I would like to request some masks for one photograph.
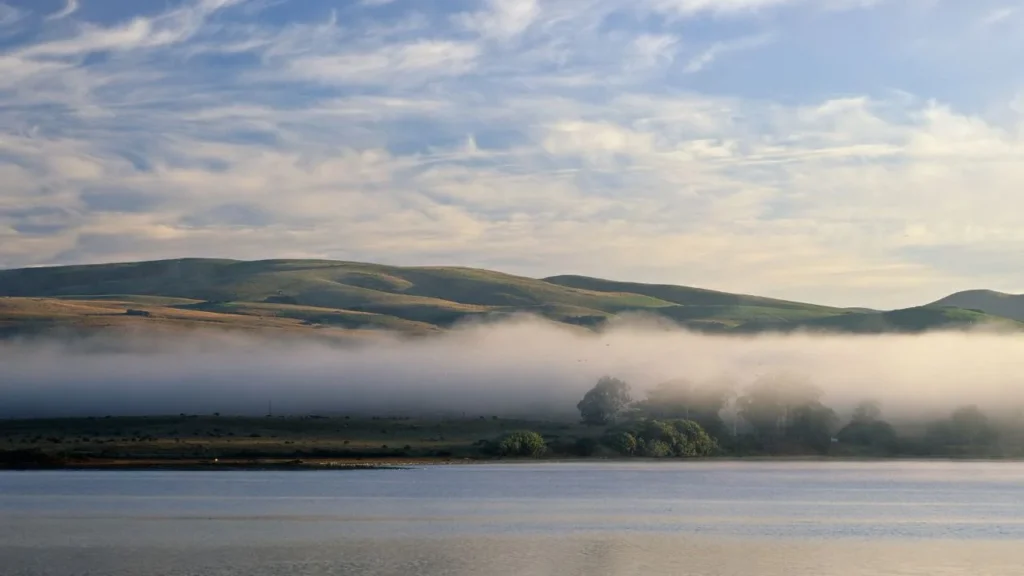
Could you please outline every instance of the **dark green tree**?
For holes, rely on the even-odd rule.
[[[654,420],[643,420],[627,423],[624,428],[608,434],[603,441],[605,445],[625,455],[639,455],[656,458],[676,457],[680,458],[709,456],[717,451],[717,443],[695,422],[683,420],[662,421]]]
[[[838,422],[838,418],[834,410],[816,401],[792,407],[785,431],[785,437],[790,440],[821,453],[828,452],[832,442],[832,434]]]
[[[638,447],[638,442],[635,436],[629,432],[622,431],[609,434],[601,440],[603,444],[621,454],[629,456],[636,454]]]
[[[577,405],[584,423],[590,425],[605,425],[613,423],[617,417],[631,402],[630,387],[627,383],[619,379],[606,376],[598,380],[594,388],[587,392],[583,399]]]
[[[515,431],[507,434],[500,439],[498,443],[497,450],[499,455],[509,457],[537,457],[542,455],[546,450],[546,444],[542,436],[533,431]]]
[[[882,415],[881,405],[875,401],[869,400],[861,403],[855,408],[850,422],[838,432],[837,437],[841,444],[845,446],[853,446],[870,453],[887,455],[899,451],[899,440],[893,427],[887,422],[881,419]]]

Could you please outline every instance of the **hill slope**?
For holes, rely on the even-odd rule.
[[[948,306],[981,311],[991,315],[1000,316],[1024,322],[1024,295],[1015,295],[985,290],[973,290],[953,294],[934,303],[935,306]]]
[[[891,312],[857,311],[679,286],[630,283],[575,276],[558,276],[541,280],[478,269],[450,267],[398,267],[365,263],[312,260],[239,261],[202,258],[113,264],[0,270],[0,335],[61,329],[88,330],[143,326],[170,328],[213,326],[251,330],[284,330],[332,335],[371,330],[388,330],[411,334],[431,334],[468,319],[530,313],[572,325],[599,326],[616,315],[635,313],[657,316],[693,329],[715,332],[787,331],[801,329],[853,332],[920,331],[936,328],[961,328],[998,320],[980,313],[933,308]]]
[[[937,330],[964,329],[975,328],[984,326],[993,328],[1011,330],[1024,330],[1024,324],[1005,318],[986,314],[981,312],[950,307],[925,306],[885,312],[849,312],[833,316],[795,321],[784,324],[768,325],[756,322],[745,324],[737,327],[737,331],[750,332],[760,332],[768,330],[848,333],[853,334],[873,334],[894,333],[911,334]]]

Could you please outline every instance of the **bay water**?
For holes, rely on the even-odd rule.
[[[1024,464],[1005,462],[769,462],[726,462],[548,463],[437,466],[398,470],[177,472],[83,471],[0,472],[0,573],[5,576],[68,575],[181,576],[348,575],[498,576],[667,574],[713,576],[1024,575]]]

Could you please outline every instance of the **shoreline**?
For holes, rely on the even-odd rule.
[[[409,469],[422,466],[459,465],[473,463],[471,459],[449,458],[357,458],[349,459],[327,458],[270,458],[214,459],[170,458],[166,459],[128,458],[105,459],[91,458],[57,463],[30,463],[10,465],[0,465],[0,471],[218,471],[289,471]]]
[[[355,458],[351,459],[325,458],[255,458],[233,459],[148,459],[144,458],[88,459],[58,463],[29,463],[17,465],[0,465],[0,471],[170,471],[176,472],[271,471],[308,471],[405,470],[429,466],[454,466],[495,464],[514,465],[598,463],[612,464],[705,463],[770,463],[791,464],[814,463],[920,463],[937,462],[980,463],[1020,463],[1024,460],[1012,458],[855,457],[833,456],[760,456],[740,457],[730,456],[692,459],[664,458],[520,458],[512,459],[494,458],[486,459],[464,458]]]

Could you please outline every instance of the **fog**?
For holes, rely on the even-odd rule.
[[[275,414],[365,413],[379,415],[419,415],[428,414],[573,417],[576,403],[601,375],[618,376],[631,384],[637,398],[655,384],[678,377],[699,380],[730,378],[741,388],[763,375],[785,374],[808,379],[825,392],[823,401],[841,412],[866,397],[881,401],[887,416],[936,414],[967,403],[986,409],[1016,408],[1024,402],[1024,340],[1023,336],[983,332],[869,336],[782,335],[735,337],[703,335],[634,320],[621,321],[596,334],[535,319],[521,318],[495,324],[463,326],[441,336],[415,339],[385,337],[364,345],[342,347],[316,341],[197,332],[184,335],[127,334],[71,340],[38,339],[0,342],[0,418],[31,417],[178,414],[266,414],[269,403]]]

